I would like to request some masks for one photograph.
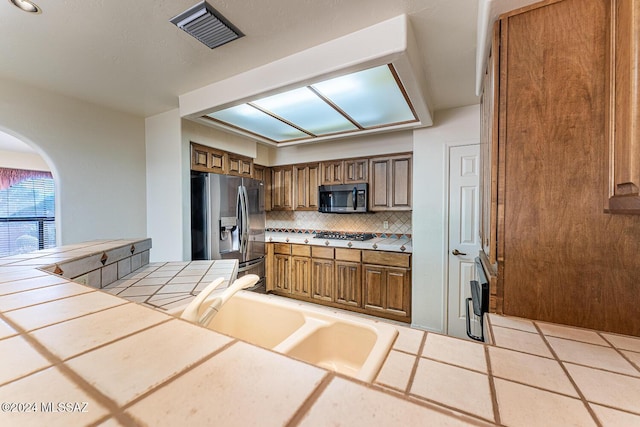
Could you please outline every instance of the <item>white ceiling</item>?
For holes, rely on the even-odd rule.
[[[430,97],[435,110],[478,103],[474,81],[476,44],[477,0],[207,0],[244,33],[245,37],[213,50],[208,48],[170,23],[169,19],[195,4],[198,0],[140,0],[127,2],[110,0],[34,0],[43,9],[40,15],[32,15],[19,10],[8,1],[0,1],[0,25],[2,36],[0,47],[0,76],[145,117],[178,107],[178,96],[193,90],[404,13],[408,15],[420,48]]]

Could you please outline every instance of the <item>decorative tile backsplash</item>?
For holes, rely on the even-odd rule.
[[[313,211],[272,211],[266,213],[266,228],[271,229],[289,229],[320,230],[350,232],[366,232],[380,234],[410,235],[412,231],[411,212],[382,212],[362,214],[330,214]],[[388,221],[388,229],[384,229],[384,221]]]

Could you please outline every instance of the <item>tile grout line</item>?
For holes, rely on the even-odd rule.
[[[311,392],[303,402],[297,409],[288,421],[282,424],[287,427],[294,427],[299,425],[304,418],[313,407],[313,406],[328,387],[336,376],[332,371],[328,371],[322,378],[319,384]]]
[[[494,420],[487,419],[475,414],[467,411],[458,407],[448,405],[442,402],[437,401],[414,394],[410,393],[406,395],[405,394],[405,398],[410,398],[413,403],[421,402],[429,404],[443,408],[474,419],[474,420],[488,422],[497,425]],[[426,406],[432,409],[432,407]]]
[[[580,399],[590,415],[598,427],[603,427],[602,424],[589,404],[589,403],[582,391],[580,389],[575,381],[570,374],[563,361],[559,357],[549,342],[539,326],[536,322],[533,322],[534,326],[538,332],[545,344],[556,360],[575,389]]]
[[[4,294],[0,295],[0,299],[5,297],[14,295],[26,292],[39,290],[70,283],[80,284],[69,279],[64,279],[66,280],[58,283],[49,284],[32,288],[24,289]],[[0,290],[1,288],[3,284],[0,284]],[[30,280],[29,278],[24,280]],[[91,288],[95,290],[97,288]],[[11,309],[10,311],[15,309]],[[16,283],[15,282],[10,283]]]
[[[0,310],[3,313],[9,313],[23,309],[35,307],[39,305],[46,304],[52,302],[59,301],[71,298],[82,295],[86,295],[97,291],[96,289],[91,287],[73,282],[75,284],[80,286],[84,286],[89,289],[87,292],[82,292],[70,295],[63,296],[55,298],[50,300],[38,302],[24,306],[4,310]],[[63,284],[53,285],[54,286],[58,286],[68,284],[63,282]],[[36,290],[41,289],[45,289],[43,288],[37,288]]]
[[[417,357],[420,359],[423,359],[438,363],[444,365],[460,369],[463,369],[467,371],[484,375],[488,375],[486,371],[482,371],[464,366],[458,365],[455,364],[449,361],[447,361],[436,359],[432,357],[422,355]]]
[[[241,341],[232,338],[229,342],[198,360],[191,364],[186,366],[181,370],[173,374],[168,378],[147,390],[143,393],[121,406],[120,409],[123,413],[130,408],[144,399],[156,392],[164,388],[198,367],[217,356],[231,347]]]
[[[488,345],[483,345],[487,369],[487,373],[492,402],[494,417],[494,422],[497,424],[502,425],[497,397],[497,393],[495,385],[495,380],[492,367],[490,354]]]
[[[638,371],[638,375],[640,375],[640,366],[637,365],[624,354],[621,349],[620,349],[604,336],[602,334],[598,333],[599,336],[603,339],[625,360],[629,363]],[[628,350],[625,351],[629,351],[633,352],[634,351]]]
[[[479,424],[487,421],[492,422],[475,414],[467,412],[456,407],[449,406],[443,403],[419,396],[419,395],[408,393],[404,393],[377,383],[368,383],[360,382],[351,378],[345,378],[352,382],[360,383],[364,387],[375,390],[379,392],[420,406],[424,408],[438,412],[458,419],[465,418],[464,420],[468,425],[470,421]]]
[[[69,317],[64,319],[51,322],[44,325],[38,326],[32,329],[25,329],[25,333],[30,334],[32,333],[48,327],[58,325],[67,321],[79,319],[83,317],[106,311],[115,308],[124,306],[133,303],[127,300],[123,300],[121,303],[92,311],[78,315],[70,315],[74,317]],[[89,293],[82,294],[76,295],[66,298],[51,301],[51,302],[60,301],[66,299],[84,295],[88,295]],[[36,305],[25,307],[26,308],[32,308],[38,306]],[[40,305],[47,303],[37,304]]]
[[[117,342],[131,337],[135,335],[140,333],[145,332],[155,327],[162,325],[176,319],[169,318],[150,325],[140,329],[128,333],[111,340],[85,350],[81,352],[65,358],[61,360],[65,363],[71,360],[79,357],[96,350],[104,348]]]
[[[430,333],[425,331],[423,337],[421,338],[421,342],[416,355],[415,356],[415,360],[404,392],[405,395],[409,395],[411,388],[412,388],[415,377],[417,371],[420,358],[426,344],[427,337]]]

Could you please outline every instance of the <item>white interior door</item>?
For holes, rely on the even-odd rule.
[[[475,279],[474,260],[481,248],[481,243],[479,239],[479,144],[450,147],[449,182],[449,214],[448,265],[448,334],[459,337],[466,337],[466,328],[465,299],[470,296],[470,280]]]

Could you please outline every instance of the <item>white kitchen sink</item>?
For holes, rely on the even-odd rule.
[[[395,327],[388,324],[341,313],[333,310],[270,295],[258,294],[246,291],[240,291],[227,302],[209,324],[208,328],[233,337],[345,375],[369,382],[374,380],[389,352],[398,333]],[[184,308],[171,311],[173,315],[179,316]]]

